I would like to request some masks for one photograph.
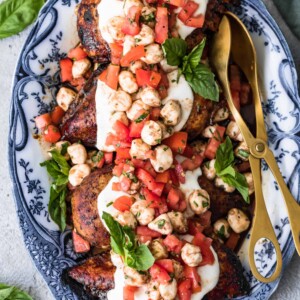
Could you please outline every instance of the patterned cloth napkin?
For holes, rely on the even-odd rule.
[[[274,3],[278,9],[282,16],[285,21],[289,27],[290,29],[299,40],[300,38],[300,0],[273,0]]]

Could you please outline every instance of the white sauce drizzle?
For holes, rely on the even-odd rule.
[[[169,84],[168,95],[164,100],[163,98],[162,104],[164,104],[171,99],[176,100],[180,103],[181,107],[181,117],[180,121],[174,128],[174,132],[180,131],[185,125],[189,117],[193,107],[194,95],[192,90],[190,86],[183,75],[180,76],[178,83],[177,82],[178,74],[178,70],[175,70],[167,74],[169,80]]]
[[[110,121],[110,118],[113,112],[109,104],[110,97],[116,92],[100,80],[98,80],[95,100],[96,104],[96,111],[97,133],[97,139],[96,146],[99,150],[111,152],[115,150],[115,146],[106,146],[106,139],[108,135],[112,130],[112,125]]]
[[[176,26],[179,34],[182,39],[184,39],[194,31],[195,29],[194,27],[190,27],[185,25],[182,21],[177,18]],[[201,15],[199,14],[205,15],[207,6],[208,0],[195,0],[193,1],[199,4],[199,6],[198,8],[193,15],[196,16]],[[179,13],[182,8],[179,8],[174,11],[177,13]]]

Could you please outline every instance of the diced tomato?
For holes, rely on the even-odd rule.
[[[158,182],[167,183],[171,180],[170,175],[170,174],[169,170],[167,170],[161,173],[158,173],[155,179],[157,183]]]
[[[204,154],[205,156],[206,157],[210,159],[214,159],[216,155],[217,150],[220,144],[222,143],[224,134],[226,130],[226,128],[218,125],[217,126],[212,138],[209,141],[206,149]]]
[[[192,219],[188,219],[188,233],[194,236],[195,235],[200,232],[201,233],[202,233],[204,229],[204,225],[203,227],[197,220]]]
[[[124,166],[124,163],[120,163],[120,164],[114,166],[113,170],[112,172],[114,176],[120,177],[122,174]]]
[[[79,92],[82,88],[86,82],[86,79],[83,77],[79,77],[81,78],[73,78],[71,82],[70,80],[71,87],[72,86]]]
[[[144,244],[148,244],[152,241],[152,237],[150,236],[144,236],[138,235],[138,239],[140,243]]]
[[[199,154],[192,156],[192,159],[188,158],[184,160],[181,164],[183,170],[187,170],[192,171],[200,167],[204,159],[202,155],[197,155]]]
[[[127,141],[129,137],[129,129],[125,124],[118,120],[114,123],[113,128],[116,133],[116,137],[121,141]]]
[[[130,159],[131,157],[130,153],[130,149],[128,148],[118,148],[116,151],[116,156],[115,163],[118,164],[122,163],[122,162],[124,163],[125,161]]]
[[[159,215],[163,214],[168,212],[168,208],[167,204],[166,199],[165,197],[161,197],[160,200],[158,210]]]
[[[59,130],[56,126],[52,125],[47,126],[47,127],[43,133],[43,137],[46,142],[55,143],[59,141],[61,137],[61,134]]]
[[[152,70],[150,77],[149,86],[154,88],[156,89],[159,84],[161,80],[161,76],[160,73],[153,71]]]
[[[179,12],[178,17],[184,24],[194,13],[198,8],[199,6],[199,4],[193,1],[188,1],[183,7],[181,11]]]
[[[86,58],[88,56],[86,52],[79,46],[75,48],[74,48],[69,51],[67,55],[68,57],[69,58],[73,60],[80,60]]]
[[[188,278],[185,279],[179,283],[178,288],[178,294],[179,300],[190,300],[192,296],[192,289],[193,283],[192,285],[192,280]]]
[[[120,185],[120,189],[125,192],[127,192],[130,188],[132,182],[128,177],[124,176],[120,177],[122,178],[119,183]]]
[[[159,197],[153,193],[147,188],[143,188],[141,191],[141,192],[144,196],[146,201],[147,201],[147,206],[153,208],[159,208],[160,204],[160,197]]]
[[[154,169],[150,161],[148,159],[145,163],[144,167],[142,168],[145,170],[150,174],[151,174],[151,176],[155,178],[157,174]]]
[[[53,110],[51,112],[51,118],[52,122],[54,125],[58,125],[60,124],[65,113],[65,111],[59,106],[55,106]]]
[[[171,279],[170,275],[168,274],[166,270],[157,264],[155,263],[150,269],[150,275],[152,279],[160,283],[161,284],[167,284]]]
[[[122,57],[120,62],[122,67],[129,67],[131,63],[137,60],[138,60],[144,56],[145,56],[145,47],[141,45],[133,48],[127,53]]]
[[[204,15],[200,15],[195,17],[190,17],[185,23],[186,26],[197,28],[202,28],[204,23],[205,18]]]
[[[117,90],[118,84],[118,78],[120,70],[120,66],[118,65],[116,65],[110,64],[107,69],[106,81],[105,82],[109,87],[115,90]]]
[[[120,196],[120,197],[116,199],[113,203],[113,207],[118,210],[122,212],[129,211],[131,207],[134,202],[133,198],[128,196]]]
[[[175,188],[171,188],[168,194],[167,199],[167,203],[169,208],[173,210],[177,210],[179,209],[179,205],[180,201],[182,198],[182,194],[180,190]]]
[[[68,81],[72,81],[73,77],[72,72],[73,61],[68,58],[66,58],[61,60],[60,61],[60,67],[61,81],[64,82]]]
[[[166,7],[157,7],[156,16],[155,35],[155,41],[158,43],[163,44],[168,37],[168,11]]]
[[[166,270],[168,273],[172,273],[174,272],[174,268],[173,261],[170,259],[159,259],[161,260],[157,260],[155,263]]]
[[[111,60],[112,64],[116,64],[118,65],[122,56],[123,52],[123,46],[117,43],[111,43],[109,45],[111,52]]]
[[[111,164],[113,161],[113,152],[105,152],[104,155],[105,164]]]
[[[109,133],[106,138],[105,144],[107,145],[105,146],[111,146],[111,145],[117,148],[130,148],[131,146],[131,142],[130,137],[128,137],[128,141],[122,141],[117,137],[111,133]]]
[[[156,195],[159,196],[161,196],[164,186],[164,184],[159,182],[155,182],[155,180],[152,175],[148,172],[142,169],[138,169],[136,173],[137,178],[150,190]]]
[[[35,123],[37,128],[42,129],[46,127],[52,123],[52,119],[50,113],[46,113],[36,117],[35,119]]]
[[[180,254],[180,252],[183,246],[183,242],[180,240],[174,235],[168,235],[164,240],[163,242],[167,249],[167,250],[176,254]]]
[[[112,185],[112,190],[115,191],[121,191],[121,188],[119,182],[113,182]]]
[[[194,151],[192,147],[188,145],[186,145],[185,149],[182,155],[183,156],[188,158],[192,158],[194,154]]]
[[[144,169],[146,163],[145,162],[145,161],[139,159],[135,159],[133,157],[131,161],[133,165],[135,168],[140,168]]]
[[[149,236],[153,238],[157,238],[162,236],[162,234],[156,231],[152,230],[146,226],[138,226],[137,229],[137,234],[141,236]]]
[[[104,82],[106,82],[107,78],[108,71],[106,68],[99,76],[99,80],[100,80]]]
[[[215,259],[213,254],[210,248],[212,241],[211,239],[206,237],[205,235],[201,233],[197,233],[194,237],[193,242],[193,244],[199,247],[200,247],[202,255],[202,261],[200,264],[200,266],[208,265],[212,265],[214,263]]]
[[[72,232],[72,237],[73,241],[74,251],[77,253],[84,253],[89,251],[90,250],[90,246],[89,242],[88,242],[82,238],[79,234],[78,235],[74,229]]]
[[[186,177],[185,179],[185,173],[183,168],[182,165],[175,160],[175,172],[178,178],[178,179],[181,184],[184,184],[186,180],[185,181]]]
[[[185,265],[184,268],[184,274],[185,278],[188,278],[192,280],[192,289],[193,293],[196,293],[201,291],[201,280],[200,276],[197,271],[197,267],[192,267]]]
[[[226,246],[232,250],[236,250],[235,249],[239,241],[240,237],[240,235],[234,232],[231,232],[229,237],[227,241],[226,242]]]
[[[129,127],[129,136],[133,138],[140,138],[141,136],[141,132],[145,124],[145,122],[149,120],[150,118],[149,111],[142,109],[143,110],[139,110],[135,116],[133,122],[132,121]]]
[[[167,74],[162,70],[159,70],[161,77],[161,79],[157,89],[161,98],[162,99],[166,98],[168,95],[169,82]]]
[[[169,169],[171,179],[172,183],[174,186],[179,187],[180,183],[179,185],[179,180],[174,169]]]
[[[183,7],[185,3],[185,0],[164,0],[165,3],[178,7]]]
[[[127,285],[123,287],[123,300],[134,300],[135,298],[134,296],[136,291],[138,290],[138,287],[130,286]]]
[[[148,85],[150,81],[151,72],[150,70],[138,69],[136,71],[136,77],[137,83],[140,87]]]
[[[129,10],[124,23],[122,27],[122,32],[128,35],[129,35],[133,36],[138,34],[140,32],[139,19],[141,15],[142,8],[139,6],[131,6],[129,9]]]
[[[164,144],[170,147],[173,152],[181,154],[183,153],[187,144],[187,140],[188,136],[187,132],[175,132],[173,135],[163,141]]]

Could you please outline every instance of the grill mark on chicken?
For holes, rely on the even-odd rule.
[[[79,38],[84,49],[88,54],[95,62],[101,63],[110,62],[110,49],[108,45],[104,39],[103,39],[100,31],[98,25],[99,16],[98,15],[97,7],[101,0],[82,0],[78,7],[77,18],[77,26]]]
[[[108,66],[104,64],[102,65],[95,71],[79,93],[74,101],[70,106],[65,115],[60,126],[63,140],[67,140],[73,143],[80,141],[86,146],[94,147],[96,143],[97,133],[96,110],[96,104],[95,97],[97,86],[97,82],[99,74]]]
[[[96,170],[83,180],[82,184],[74,190],[71,201],[72,209],[72,213],[74,226],[78,234],[80,235],[93,246],[102,249],[107,249],[110,245],[110,237],[108,232],[102,223],[98,211],[97,202],[98,196],[108,183],[112,176],[112,166],[108,166]]]
[[[92,297],[83,297],[86,299],[96,299],[107,300],[107,292],[115,287],[114,275],[116,268],[112,263],[108,252],[106,252],[89,258],[82,263],[67,270],[65,277],[70,277],[64,280],[73,288],[76,293],[80,294],[81,292],[78,285],[79,283],[82,291],[82,285],[84,290],[84,291]],[[80,299],[84,299],[81,296]]]
[[[218,256],[219,263],[220,267],[220,275],[218,283],[216,287],[204,297],[207,300],[222,300],[226,298],[233,298],[241,296],[246,295],[250,292],[250,286],[243,273],[244,271],[240,261],[236,254],[230,249],[220,242],[215,240],[212,245]]]

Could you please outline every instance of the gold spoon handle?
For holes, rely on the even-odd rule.
[[[277,279],[280,275],[282,268],[282,256],[280,247],[268,214],[265,203],[262,190],[262,183],[260,171],[261,169],[260,160],[250,156],[249,160],[253,174],[253,178],[255,191],[255,209],[251,232],[250,236],[249,247],[249,264],[252,272],[255,277],[260,281],[265,283],[269,283]],[[277,262],[275,270],[270,277],[265,277],[261,275],[256,266],[254,254],[255,254],[255,247],[257,243],[261,239],[267,239],[272,242],[276,252],[276,258]]]
[[[270,168],[278,184],[285,202],[289,218],[290,225],[293,237],[294,243],[299,256],[300,254],[300,217],[300,207],[292,195],[287,186],[282,176],[274,156],[271,150],[267,147],[266,153],[263,157]]]

